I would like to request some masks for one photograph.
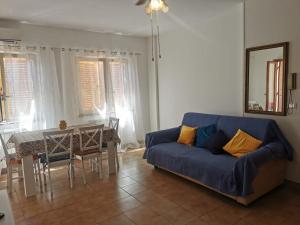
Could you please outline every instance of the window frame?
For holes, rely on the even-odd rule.
[[[24,59],[28,65],[29,64],[32,63],[32,59],[34,63],[37,63],[36,53],[34,52],[17,52],[19,51],[9,52],[1,51],[0,54],[0,62],[1,78],[0,82],[1,82],[0,86],[2,87],[2,93],[0,92],[1,99],[0,103],[2,107],[1,106],[0,115],[0,122],[3,123],[18,123],[18,121],[15,117],[11,117],[10,112],[9,114],[8,98],[15,97],[12,95],[11,97],[7,92],[7,84],[6,79],[7,81],[7,75],[5,71],[5,65],[4,60],[7,56],[7,58],[11,58]],[[33,83],[32,76],[29,72],[29,76],[31,79],[32,85]],[[34,121],[37,121],[37,118],[34,118]],[[34,90],[32,90],[32,95],[34,92]]]

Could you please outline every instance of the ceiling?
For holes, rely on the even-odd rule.
[[[143,7],[135,7],[135,0],[25,0],[1,0],[0,17],[2,19],[16,20],[22,23],[77,29],[106,33],[113,33],[122,35],[145,36],[150,35],[149,19],[144,12]],[[170,13],[161,16],[160,21],[162,32],[169,29],[176,27],[178,23],[189,24],[193,25],[211,17],[215,16],[234,4],[243,0],[166,0],[170,7]]]

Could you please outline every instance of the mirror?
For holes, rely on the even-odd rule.
[[[288,50],[289,42],[282,43],[246,49],[246,75],[245,112],[248,113],[269,114],[286,116],[286,94],[287,96],[286,80],[288,71]]]

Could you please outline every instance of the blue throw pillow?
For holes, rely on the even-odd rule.
[[[214,154],[222,154],[226,152],[223,149],[223,148],[230,140],[225,133],[221,130],[215,134],[210,137],[206,144],[206,148],[211,152]]]
[[[201,127],[197,129],[196,134],[196,139],[195,146],[199,148],[203,148],[207,147],[207,143],[211,136],[212,136],[217,133],[216,126],[217,125],[212,125],[205,127]]]

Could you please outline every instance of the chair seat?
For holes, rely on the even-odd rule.
[[[79,149],[78,149],[74,151],[74,155],[80,156],[84,156],[93,154],[100,153],[99,149],[97,148],[98,149],[94,149],[83,151],[82,151]]]
[[[50,163],[59,161],[66,160],[70,159],[70,155],[69,153],[67,154],[60,155],[56,156],[50,157],[49,158]],[[39,156],[41,160],[41,163],[45,164],[49,163],[47,161],[46,153],[44,153]]]
[[[107,148],[108,146],[109,145],[105,142],[102,143],[102,148]]]

